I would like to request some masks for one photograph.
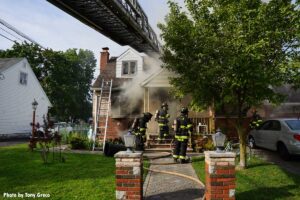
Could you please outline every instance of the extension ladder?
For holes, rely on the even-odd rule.
[[[103,79],[102,81],[100,94],[101,95],[96,97],[96,113],[94,125],[93,144],[92,150],[94,151],[96,142],[96,140],[104,142],[103,143],[103,153],[104,151],[106,138],[107,136],[108,124],[108,120],[110,109],[111,99],[112,83],[112,79],[110,80],[105,80]]]

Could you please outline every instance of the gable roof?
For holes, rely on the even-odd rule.
[[[169,82],[169,77],[176,77],[175,73],[171,72],[168,70],[164,68],[161,68],[161,69],[157,71],[151,75],[140,84],[143,87],[172,87]]]
[[[108,80],[112,79],[113,80],[113,84],[112,88],[118,88],[125,82],[129,80],[126,78],[116,78],[116,61],[117,57],[111,57],[105,67],[105,70],[101,70],[100,74],[92,85],[91,89],[93,90],[97,90],[101,88],[102,80],[104,79]]]
[[[132,52],[137,55],[141,57],[147,56],[145,55],[147,54],[137,52],[136,50],[132,48],[129,48],[124,52],[117,58],[118,60],[123,58],[123,57],[127,55],[128,52]]]
[[[6,70],[12,66],[13,66],[18,63],[25,58],[0,58],[0,72],[2,72]]]

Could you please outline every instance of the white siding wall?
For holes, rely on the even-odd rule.
[[[33,113],[31,104],[35,98],[39,105],[38,105],[36,113],[36,122],[39,122],[42,126],[43,122],[43,115],[47,113],[48,106],[52,106],[51,105],[47,98],[34,74],[29,65],[25,59],[3,72],[5,79],[0,81],[0,134],[27,133],[31,132],[32,113]],[[27,81],[27,85],[21,85],[19,81],[20,76],[20,72],[24,72],[28,74]]]
[[[143,58],[139,53],[134,51],[135,50],[129,49],[117,59],[116,66],[116,77],[119,78],[130,78],[134,76],[139,76],[137,75],[143,71]],[[125,61],[137,61],[137,73],[132,76],[128,75],[122,76],[122,62]]]

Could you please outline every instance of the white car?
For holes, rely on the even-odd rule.
[[[58,122],[60,123],[55,123],[54,126],[54,132],[56,132],[63,133],[61,132],[69,133],[73,131],[73,129],[71,125],[65,122]]]
[[[271,119],[273,120],[268,120],[263,123],[257,130],[250,131],[248,138],[249,144],[252,148],[256,146],[275,151],[278,151],[279,154],[283,159],[288,160],[292,154],[295,155],[300,155],[300,119]]]

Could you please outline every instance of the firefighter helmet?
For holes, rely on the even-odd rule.
[[[149,112],[145,112],[144,114],[144,118],[145,116],[149,121],[151,119],[153,115]]]
[[[165,102],[163,102],[161,106],[162,109],[164,107],[168,108],[168,104]]]
[[[189,112],[187,107],[182,107],[181,109],[181,113],[184,114],[188,114],[188,112]]]

